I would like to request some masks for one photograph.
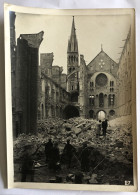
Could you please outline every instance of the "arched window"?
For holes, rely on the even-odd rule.
[[[110,92],[114,92],[114,88],[110,88]]]
[[[90,87],[93,87],[93,82],[90,82]]]
[[[71,56],[71,62],[73,62],[73,56]]]
[[[113,105],[111,106],[113,106],[115,102],[115,95],[114,94],[110,94],[109,97],[108,101],[109,99],[109,106]]]
[[[89,98],[89,104],[90,106],[94,106],[95,100],[95,96],[94,95],[90,95]]]
[[[90,85],[90,90],[93,90],[94,86],[94,84],[91,80]]]
[[[104,107],[104,98],[103,93],[100,93],[99,96],[99,107]]]
[[[114,86],[114,81],[110,81],[110,86],[114,87],[112,86]]]

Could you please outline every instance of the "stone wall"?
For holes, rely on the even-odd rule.
[[[119,116],[126,115],[128,115],[132,113],[132,60],[131,43],[131,29],[130,29],[124,45],[120,59],[119,63],[118,78],[118,101],[118,108],[117,106],[118,114]]]
[[[40,56],[40,62],[42,73],[43,71],[46,75],[51,77],[52,75],[52,69],[53,57],[54,57],[53,53],[41,53]]]
[[[63,111],[66,106],[70,103],[70,94],[63,88],[58,84],[51,78],[50,78],[42,72],[41,73],[41,77],[39,78],[38,87],[40,89],[40,93],[38,93],[38,119],[46,119],[49,117],[56,117],[63,118]]]
[[[17,40],[17,53],[16,74],[16,127],[15,131],[19,133],[36,133],[37,128],[36,123],[37,125],[37,94],[38,88],[37,90],[38,76],[38,67],[39,63],[38,56],[38,50],[41,43],[43,39],[42,36],[43,36],[43,32],[41,32],[37,34],[27,35],[20,35],[20,36]]]

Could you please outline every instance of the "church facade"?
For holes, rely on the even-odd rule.
[[[67,54],[67,74],[62,74],[62,67],[52,65],[53,59],[53,53],[47,54],[41,54],[41,78],[43,83],[44,81],[46,88],[49,86],[55,85],[52,90],[56,94],[56,97],[59,97],[59,91],[63,92],[65,95],[64,99],[67,101],[61,101],[61,95],[56,102],[54,101],[51,106],[47,99],[42,97],[47,97],[48,95],[41,90],[41,87],[39,87],[41,93],[41,97],[38,101],[38,105],[45,105],[42,107],[38,106],[39,113],[43,113],[42,114],[41,118],[51,117],[55,117],[55,116],[67,119],[73,117],[79,117],[95,119],[99,119],[103,120],[105,118],[109,119],[109,120],[122,115],[126,115],[131,114],[131,72],[131,37],[130,31],[126,41],[120,59],[119,63],[117,63],[112,59],[108,55],[101,46],[101,50],[91,62],[87,65],[84,59],[84,55],[79,54],[78,46],[78,42],[76,32],[74,17],[73,17],[71,30],[70,37],[68,41]],[[53,100],[53,96],[50,92],[50,99]],[[129,79],[126,78],[126,75],[129,75]],[[49,83],[53,83],[50,85]],[[50,89],[53,87],[49,87]]]
[[[92,118],[96,119],[111,118],[116,117],[117,113],[116,114],[117,102],[117,73],[119,68],[119,64],[117,64],[114,60],[110,58],[102,48],[99,54],[87,65],[86,65],[83,54],[79,56],[78,47],[78,43],[76,35],[75,23],[73,18],[71,33],[70,38],[68,42],[67,59],[67,89],[71,96],[71,100],[72,104],[76,106],[79,111],[79,115],[85,118]],[[80,57],[80,62],[78,61]]]

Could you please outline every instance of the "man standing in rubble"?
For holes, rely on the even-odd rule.
[[[68,167],[69,169],[71,165],[72,156],[73,158],[73,153],[75,152],[75,148],[70,144],[70,140],[67,140],[67,143],[64,148],[63,153],[66,158],[67,163]]]
[[[106,120],[102,122],[103,134],[104,138],[106,136],[106,132],[108,124],[108,120],[106,118]]]
[[[59,151],[58,144],[59,143],[55,142],[53,147],[52,148],[49,161],[49,168],[53,170],[54,171],[58,170],[57,169],[57,163],[58,163],[60,159],[60,155]]]
[[[53,144],[51,139],[49,139],[49,140],[45,145],[45,152],[46,158],[46,162],[49,162],[51,153],[52,152]]]
[[[80,158],[81,162],[81,170],[85,172],[89,171],[89,150],[86,143],[84,143],[83,146]]]
[[[100,119],[98,122],[97,120],[96,129],[96,137],[99,137],[101,132],[102,124]]]

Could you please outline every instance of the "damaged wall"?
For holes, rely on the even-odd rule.
[[[17,52],[16,73],[16,131],[18,131],[18,133],[36,133],[37,128],[36,123],[37,125],[37,89],[38,69],[39,62],[38,59],[38,53],[39,47],[43,39],[43,32],[41,32],[37,34],[28,34],[20,35],[20,36],[17,41]]]

